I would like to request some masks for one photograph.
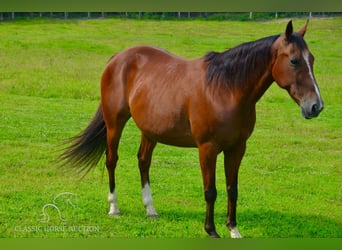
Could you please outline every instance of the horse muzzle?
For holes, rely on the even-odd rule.
[[[302,114],[305,119],[310,119],[318,116],[323,109],[324,109],[324,105],[323,101],[319,100],[319,101],[314,103],[308,104],[304,103],[301,107]]]

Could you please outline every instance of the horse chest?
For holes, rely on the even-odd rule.
[[[251,119],[243,119],[239,118],[241,119],[233,119],[226,122],[226,126],[223,127],[222,131],[219,131],[220,135],[222,135],[222,144],[226,145],[227,146],[235,145],[237,142],[242,141],[246,141],[251,135],[253,131],[255,123],[255,120]]]
[[[235,108],[233,109],[229,109],[224,112],[216,113],[207,121],[207,128],[204,128],[204,137],[210,138],[210,140],[214,141],[223,148],[228,148],[233,146],[237,143],[241,141],[245,141],[249,138],[253,131],[255,123],[255,110],[253,109],[249,111],[243,110],[239,108]]]

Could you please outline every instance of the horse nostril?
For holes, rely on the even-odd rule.
[[[316,114],[315,115],[319,113],[319,108],[318,104],[314,104],[312,107],[312,111],[311,109],[312,114]]]

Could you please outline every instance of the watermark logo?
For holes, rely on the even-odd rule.
[[[53,203],[48,203],[43,206],[42,209],[42,214],[43,218],[39,220],[40,222],[44,223],[48,223],[50,220],[50,212],[53,211],[57,212],[59,218],[62,223],[66,223],[67,220],[64,216],[63,218],[63,214],[58,204],[62,201],[68,205],[69,205],[74,208],[78,207],[77,199],[77,195],[73,193],[69,192],[64,192],[55,196],[52,202]],[[47,209],[50,208],[52,209]]]
[[[47,203],[42,206],[40,219],[36,220],[40,223],[33,225],[18,225],[14,227],[14,232],[27,234],[27,233],[31,234],[44,233],[42,234],[51,233],[84,233],[98,233],[100,230],[99,226],[91,225],[84,225],[82,222],[82,225],[72,224],[69,217],[70,211],[78,208],[78,195],[70,192],[62,192],[55,196],[51,202],[52,203]]]

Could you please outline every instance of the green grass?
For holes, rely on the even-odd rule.
[[[203,228],[205,206],[196,149],[186,149],[158,145],[155,151],[151,171],[151,180],[155,206],[160,218],[154,220],[146,218],[141,199],[140,181],[136,155],[139,145],[139,132],[131,120],[125,129],[120,147],[117,175],[117,190],[122,217],[112,218],[107,216],[107,176],[103,159],[98,167],[83,179],[61,172],[51,163],[56,157],[63,139],[77,134],[89,123],[99,103],[99,79],[107,61],[113,53],[133,45],[143,44],[160,46],[178,55],[190,58],[200,57],[210,50],[222,51],[243,42],[283,32],[287,21],[282,19],[275,21],[259,22],[174,21],[97,20],[85,21],[49,21],[43,20],[0,23],[0,182],[0,237],[74,237],[207,238]],[[274,84],[257,105],[257,121],[254,133],[248,142],[248,148],[240,168],[239,183],[239,196],[237,217],[241,234],[245,237],[316,237],[323,238],[342,237],[341,185],[342,147],[342,40],[341,19],[312,19],[306,37],[308,45],[315,57],[315,74],[325,102],[325,109],[317,119],[307,121],[302,118],[299,109],[286,93]],[[219,234],[229,238],[229,234],[224,225],[226,210],[225,182],[221,155],[218,160],[217,177],[218,198],[216,204],[216,223]],[[49,210],[51,218],[48,224],[42,223],[42,206],[52,202],[54,197],[63,192],[71,192],[77,195],[77,208],[73,207],[65,201],[58,204],[67,220],[63,225],[55,211]],[[306,20],[295,19],[294,24],[298,29]]]

